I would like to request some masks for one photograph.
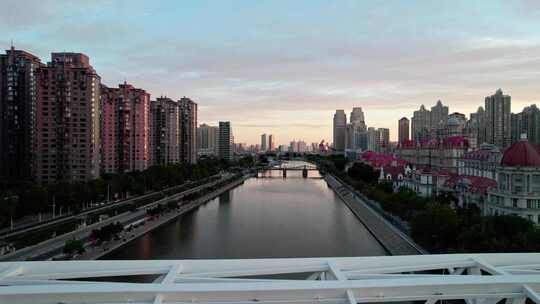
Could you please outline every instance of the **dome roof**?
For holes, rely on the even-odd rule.
[[[458,126],[460,125],[460,121],[455,117],[454,116],[450,116],[447,121],[447,125],[450,126]]]
[[[540,166],[540,154],[536,147],[526,140],[520,140],[507,149],[504,153],[503,157],[501,161],[501,165],[506,166],[519,166],[523,167]]]

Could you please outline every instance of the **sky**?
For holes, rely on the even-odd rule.
[[[343,108],[349,115],[354,105],[363,108],[368,126],[391,128],[391,140],[397,137],[397,120],[404,116],[408,117],[423,104],[430,108],[440,99],[451,111],[468,114],[484,104],[484,98],[500,88],[512,97],[512,111],[517,112],[540,99],[540,0],[417,1],[287,0],[168,1],[108,0],[79,1],[25,0],[3,0],[0,15],[0,47],[8,49],[12,38],[16,48],[30,51],[46,62],[54,50],[86,53],[105,84],[112,86],[125,81],[148,91],[154,98],[164,95],[177,99],[187,95],[199,104],[199,123],[217,124],[220,120],[231,121],[236,142],[259,143],[261,133],[274,134],[278,144],[285,144],[294,139],[308,142],[331,141],[333,112]]]

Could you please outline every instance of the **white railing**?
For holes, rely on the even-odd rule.
[[[463,300],[469,304],[494,304],[506,298],[506,303],[523,304],[527,298],[540,304],[540,253],[520,254],[463,254],[379,257],[219,260],[156,260],[134,261],[78,261],[10,262],[0,263],[0,303],[191,303],[240,304],[319,303],[323,304],[381,302],[424,301],[428,304],[443,300]],[[111,277],[153,274],[153,280],[149,283],[113,282]]]

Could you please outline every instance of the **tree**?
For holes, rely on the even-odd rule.
[[[357,162],[353,164],[353,166],[348,169],[348,176],[356,180],[360,180],[366,183],[373,183],[377,181],[378,179],[378,175],[376,171],[369,165],[363,163]]]
[[[84,243],[80,240],[72,239],[66,241],[63,249],[63,253],[71,256],[72,255],[76,253],[81,254],[85,252]]]
[[[456,212],[447,205],[435,204],[429,204],[424,211],[419,212],[413,219],[411,223],[411,230],[413,238],[422,245],[430,249],[434,252],[445,252],[449,249],[455,249],[457,236],[460,234],[460,230],[458,218]]]

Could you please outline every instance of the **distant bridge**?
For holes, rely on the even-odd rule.
[[[155,260],[133,261],[75,261],[11,262],[0,263],[0,303],[72,304],[95,303],[119,304],[124,303],[151,304],[171,303],[224,304],[280,304],[303,303],[339,304],[422,301],[426,304],[433,304],[445,300],[461,300],[468,304],[495,304],[503,300],[508,304],[525,304],[527,299],[540,304],[540,253],[511,253],[507,254],[465,254],[367,257],[272,259],[224,260]],[[147,275],[153,277],[149,283],[119,282],[112,277]],[[279,279],[275,275],[286,275]]]
[[[317,166],[311,164],[303,165],[291,165],[286,163],[282,163],[280,164],[275,166],[267,167],[263,167],[256,169],[259,171],[282,171],[283,177],[287,177],[287,171],[302,171],[302,174],[304,178],[308,178],[308,171],[318,171],[318,170]]]

